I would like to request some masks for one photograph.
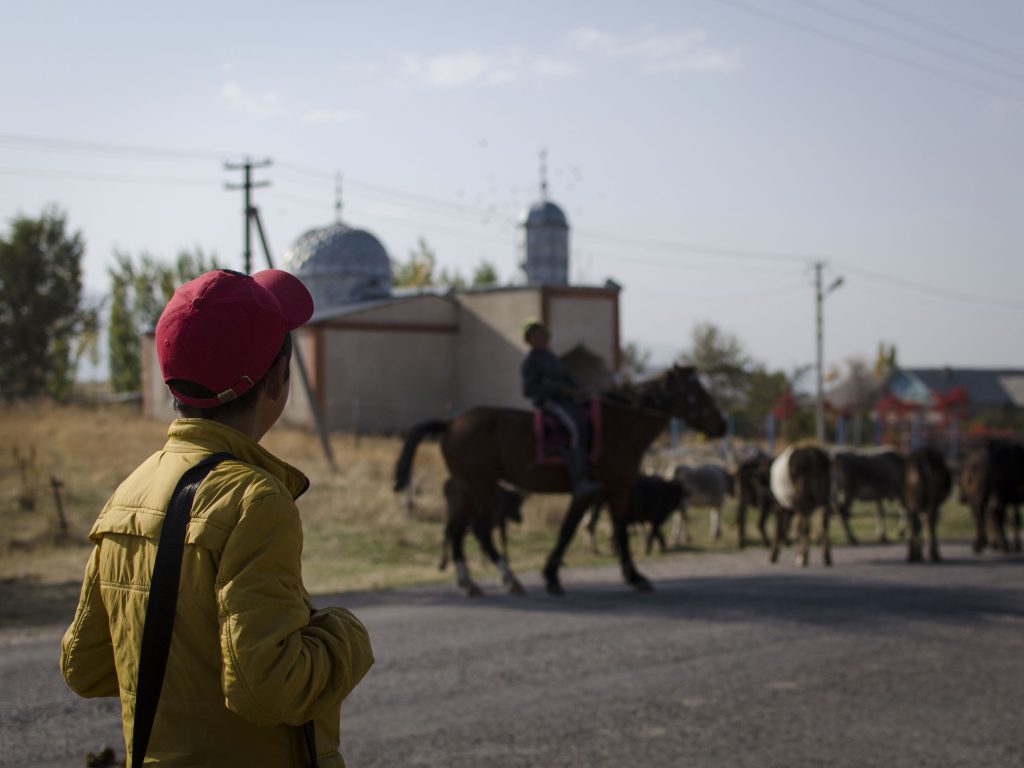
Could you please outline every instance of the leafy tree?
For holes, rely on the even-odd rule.
[[[499,276],[496,266],[492,263],[486,260],[482,260],[474,269],[471,281],[472,286],[490,286],[499,284]]]
[[[114,266],[108,270],[111,280],[111,303],[108,336],[111,388],[116,392],[129,392],[138,390],[141,384],[141,335],[154,327],[163,309],[176,287],[205,272],[217,268],[215,256],[208,257],[197,247],[193,252],[181,251],[173,264],[167,264],[143,253],[137,260],[122,252],[114,252]]]
[[[410,252],[409,259],[404,262],[392,262],[392,269],[393,285],[400,287],[423,287],[435,284],[434,274],[436,263],[436,256],[423,237],[418,239],[417,246]]]
[[[898,367],[897,356],[897,352],[895,344],[887,344],[883,341],[879,341],[874,370],[875,377],[880,381],[885,381],[894,370]]]
[[[743,403],[747,390],[748,371],[752,362],[739,339],[710,322],[697,323],[693,329],[691,349],[678,356],[681,363],[695,366],[707,380],[711,392],[722,410],[731,411]]]
[[[628,342],[621,348],[621,365],[620,372],[625,382],[634,383],[644,378],[647,374],[651,359],[651,351],[636,342]]]
[[[19,216],[11,222],[8,237],[0,237],[0,395],[6,398],[38,395],[46,391],[59,395],[69,391],[73,379],[71,353],[77,330],[81,322],[79,307],[82,286],[81,263],[85,245],[80,233],[68,234],[65,214],[55,207],[50,207],[38,218]]]

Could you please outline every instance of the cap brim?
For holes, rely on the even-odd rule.
[[[252,275],[253,279],[261,286],[269,291],[277,300],[289,331],[293,330],[305,324],[313,314],[314,306],[312,297],[303,283],[293,275],[283,270],[270,269],[258,272]]]

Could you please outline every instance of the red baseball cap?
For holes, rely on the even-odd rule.
[[[248,275],[228,270],[211,271],[179,287],[165,308],[156,326],[157,355],[163,376],[173,395],[184,404],[198,408],[214,407],[236,399],[260,381],[276,358],[287,333],[306,323],[313,313],[313,300],[303,283],[288,272],[271,269]],[[216,394],[210,398],[191,397],[169,385],[174,379],[197,383]]]

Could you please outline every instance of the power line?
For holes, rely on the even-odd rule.
[[[652,240],[593,230],[582,229],[574,231],[579,235],[651,249],[678,252],[685,252],[709,255],[720,257],[784,263],[806,263],[822,258],[819,254],[801,254],[787,251],[773,250],[746,249],[673,241]]]
[[[759,17],[796,30],[809,33],[862,52],[885,58],[947,80],[953,80],[999,97],[1020,101],[1020,96],[1002,91],[983,82],[944,69],[919,62],[871,45],[863,44],[838,35],[798,21],[753,7],[737,0],[718,0],[719,2],[742,12]]]
[[[847,264],[842,264],[842,270],[855,274],[884,287],[904,290],[937,299],[972,305],[980,308],[1005,310],[1019,312],[1024,312],[1024,303],[1016,302],[953,291],[902,278],[894,275]]]
[[[875,23],[830,7],[825,7],[812,0],[795,0],[803,5],[816,11],[888,36],[897,40],[905,42],[932,53],[963,63],[973,65],[1024,84],[1024,77],[1015,72],[992,66],[986,62],[970,56],[954,53],[939,47],[893,30],[881,24]]]
[[[994,45],[989,42],[965,35],[960,31],[951,29],[927,19],[872,0],[858,0],[863,4],[876,10],[909,23],[932,31],[947,38],[976,48],[1020,64],[1024,64],[1024,58],[1017,52]]]
[[[0,143],[4,144],[29,147],[51,150],[124,155],[145,156],[157,158],[202,161],[222,161],[230,157],[237,156],[238,152],[217,152],[201,150],[173,148],[71,139],[12,133],[0,133]]]
[[[184,177],[159,177],[123,174],[111,174],[91,172],[82,172],[63,170],[28,168],[0,168],[0,175],[46,178],[141,184],[204,186],[212,186],[218,183],[216,180]]]

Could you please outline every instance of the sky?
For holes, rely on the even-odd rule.
[[[666,361],[688,346],[694,324],[708,321],[737,336],[753,359],[789,371],[814,361],[815,352],[814,262],[822,262],[825,286],[844,281],[823,300],[826,368],[841,367],[851,356],[873,361],[880,340],[896,345],[903,366],[1024,366],[1024,248],[1024,4],[1011,0],[675,0],[666,2],[249,2],[241,3],[5,3],[0,42],[0,225],[56,204],[86,241],[85,282],[93,301],[109,291],[108,267],[115,251],[172,259],[180,249],[199,247],[229,267],[242,268],[242,197],[224,186],[242,178],[223,163],[269,158],[273,163],[253,174],[271,185],[254,191],[277,262],[302,232],[335,220],[335,175],[342,174],[342,219],[376,234],[394,259],[405,259],[422,237],[444,267],[467,273],[485,259],[507,280],[519,279],[516,248],[520,217],[540,195],[540,154],[546,151],[549,194],[570,220],[571,279],[584,284],[621,283],[622,335]]]

